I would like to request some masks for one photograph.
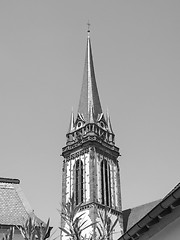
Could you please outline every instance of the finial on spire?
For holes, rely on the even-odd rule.
[[[74,129],[74,119],[73,106],[72,108],[70,120],[69,129],[68,128],[68,133],[72,132]]]
[[[89,37],[90,29],[90,25],[91,25],[88,19],[87,27],[88,25],[88,29],[87,33],[88,31],[88,35]]]
[[[111,122],[108,108],[107,107],[106,116],[106,120],[108,127],[109,132],[112,133],[113,133]]]

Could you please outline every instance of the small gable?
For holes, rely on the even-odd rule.
[[[124,232],[125,232],[131,228],[134,225],[141,219],[157,205],[162,200],[158,200],[142,205],[136,207],[131,209],[127,209],[123,211],[123,218]]]

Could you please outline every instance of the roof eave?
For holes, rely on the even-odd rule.
[[[134,236],[134,238],[139,239],[140,236],[149,230],[149,228],[155,224],[161,219],[172,211],[178,206],[180,205],[180,185],[177,187],[175,187],[174,191],[172,191],[156,206],[140,220],[127,231],[117,240],[131,240]],[[156,223],[156,219],[158,220]]]

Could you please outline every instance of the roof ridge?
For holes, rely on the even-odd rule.
[[[0,177],[0,183],[7,183],[16,184],[20,184],[20,180],[19,179],[7,178]]]
[[[22,203],[26,213],[29,215],[30,214],[34,211],[33,210],[30,205],[23,192],[23,191],[19,185],[15,185],[17,186],[14,186],[14,188],[18,196]]]
[[[142,204],[139,205],[131,208],[124,209],[123,211],[125,211],[129,209],[134,209],[145,206],[150,204],[154,204],[153,203],[162,201],[162,199],[157,199],[159,200],[155,200]]]

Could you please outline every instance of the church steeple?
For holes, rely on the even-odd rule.
[[[84,71],[82,87],[80,97],[78,112],[75,122],[73,112],[71,115],[70,124],[68,132],[66,135],[67,139],[66,145],[62,150],[63,161],[62,182],[62,203],[64,204],[68,203],[69,199],[73,199],[76,206],[77,205],[81,204],[81,211],[85,220],[88,224],[92,223],[96,224],[83,231],[83,235],[96,240],[100,236],[96,227],[99,220],[100,212],[105,214],[107,208],[111,216],[111,222],[109,223],[112,227],[115,221],[114,230],[107,239],[116,240],[122,235],[123,229],[123,224],[120,187],[120,173],[118,157],[120,157],[119,148],[115,146],[114,135],[112,128],[109,114],[105,117],[101,107],[96,81],[93,60],[90,37],[90,31],[88,28],[87,46],[86,51]],[[69,229],[68,227],[62,218],[61,227]],[[62,240],[68,240],[67,236],[61,235]]]
[[[80,98],[79,103],[78,114],[80,114],[83,118],[86,123],[91,122],[97,122],[98,117],[102,112],[102,110],[98,92],[95,75],[93,60],[91,45],[90,36],[90,30],[88,30],[87,46],[86,51],[85,61],[84,70],[83,80]]]

